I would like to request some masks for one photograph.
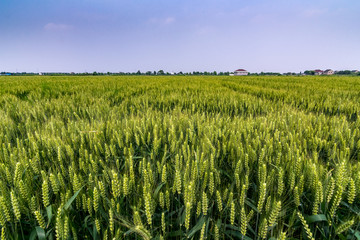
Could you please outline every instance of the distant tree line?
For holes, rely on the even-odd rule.
[[[9,72],[1,72],[0,75],[14,75],[18,76],[43,75],[52,76],[69,75],[86,76],[91,75],[95,76],[100,75],[229,75],[233,72],[219,72],[215,71],[211,72],[204,71],[204,72],[199,71],[187,72],[165,72],[164,70],[154,71],[150,71],[142,72],[139,70],[135,72],[97,72],[95,71],[91,73],[87,72],[78,73],[70,72],[43,72],[39,73],[29,72],[15,72],[17,73]]]
[[[163,70],[142,72],[139,70],[135,72],[97,72],[95,71],[90,73],[88,72],[77,73],[73,72],[43,72],[39,73],[31,72],[0,72],[0,75],[27,76],[39,75],[56,76],[70,75],[83,76],[112,75],[116,76],[127,75],[149,75],[147,76],[156,75],[194,75],[198,76],[205,75],[210,75],[227,76],[234,73],[229,71],[225,72],[209,71],[200,72],[202,71],[185,72],[179,71],[181,72],[166,72]],[[268,75],[275,76],[288,75],[286,76],[297,75],[315,75],[315,70],[307,70],[303,72],[305,73],[299,72],[301,73],[289,72],[285,73],[271,72],[249,73],[249,75],[259,76],[263,76]],[[335,71],[334,74],[337,75],[360,75],[360,71],[343,70],[339,71]]]
[[[276,72],[261,72],[259,73],[250,73],[249,75],[263,76],[266,75],[276,76],[280,76],[283,74]],[[295,72],[294,75],[296,75]]]
[[[339,70],[341,71],[336,71],[335,70],[334,75],[360,75],[360,72],[355,70],[351,71],[352,70]],[[303,74],[308,75],[315,75],[315,71],[313,70],[307,70],[303,72],[305,73]]]
[[[335,72],[335,74],[342,75],[354,75],[352,74],[356,75],[360,75],[360,72],[355,72],[348,70],[341,70],[343,71],[339,71]]]

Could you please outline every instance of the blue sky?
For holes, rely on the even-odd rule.
[[[232,71],[238,68],[244,68],[251,72],[271,71],[278,72],[299,72],[308,69],[360,69],[360,1],[355,0],[207,0],[40,0],[0,0],[0,71],[55,72],[103,72],[163,70],[168,71]]]

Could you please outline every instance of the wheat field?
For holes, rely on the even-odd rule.
[[[29,77],[0,77],[0,213],[1,239],[247,239],[360,239],[360,77],[323,76],[313,77],[281,77],[177,76],[33,76]]]

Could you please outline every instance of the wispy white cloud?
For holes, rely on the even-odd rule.
[[[47,23],[44,27],[45,30],[50,31],[63,31],[70,30],[74,27],[71,25],[63,24],[51,23]]]
[[[175,22],[175,18],[173,17],[169,17],[165,19],[164,22],[166,24],[170,24],[174,22]]]
[[[205,35],[210,34],[214,32],[215,28],[211,26],[204,26],[202,27],[197,30],[197,34],[200,35]]]
[[[251,17],[250,20],[253,23],[258,24],[262,24],[268,22],[268,21],[274,19],[268,14],[262,13],[258,13],[260,14],[257,14]]]
[[[316,17],[320,16],[324,14],[329,10],[326,9],[308,9],[304,10],[301,14],[302,16],[310,18],[312,17]]]
[[[155,24],[168,25],[172,24],[173,23],[176,21],[175,17],[168,17],[164,18],[153,18],[149,19],[149,23]]]

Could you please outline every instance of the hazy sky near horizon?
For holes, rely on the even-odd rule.
[[[0,0],[0,71],[55,72],[108,72],[154,71],[162,69],[169,72],[176,71],[232,71],[238,68],[244,68],[251,72],[271,71],[276,72],[298,72],[310,69],[360,69],[360,1],[355,0],[195,0],[35,0]]]

